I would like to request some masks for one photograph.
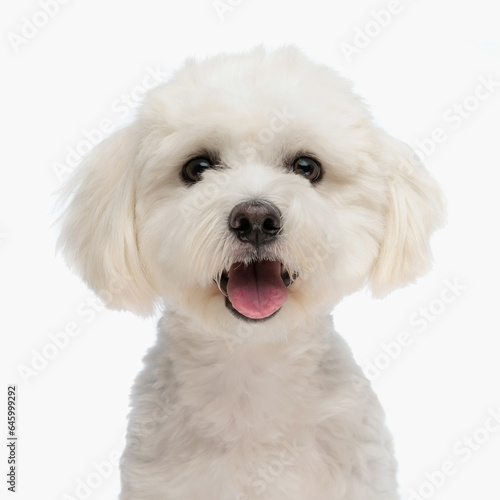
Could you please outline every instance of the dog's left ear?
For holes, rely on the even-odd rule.
[[[388,201],[386,219],[385,236],[380,248],[379,256],[371,272],[370,283],[374,296],[382,296],[396,288],[414,281],[414,279],[428,271],[432,261],[430,245],[430,237],[433,231],[444,224],[445,214],[444,199],[437,184],[424,167],[417,155],[409,146],[380,130],[378,134],[381,154],[379,161],[382,171],[388,179]]]
[[[112,134],[99,145],[82,161],[62,191],[61,200],[65,207],[60,219],[61,229],[58,245],[68,263],[100,297],[109,308],[124,309],[145,315],[154,311],[155,294],[143,267],[138,249],[135,226],[135,159],[139,137],[134,123]]]

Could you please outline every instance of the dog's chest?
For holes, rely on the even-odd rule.
[[[269,495],[276,487],[286,492],[285,484],[295,485],[295,492],[300,490],[303,474],[310,468],[316,469],[312,476],[326,472],[324,461],[320,460],[314,436],[318,429],[312,424],[318,414],[318,388],[315,382],[317,374],[310,367],[312,354],[302,352],[293,354],[275,346],[238,349],[217,360],[207,355],[202,363],[197,357],[177,367],[177,376],[183,378],[176,396],[178,416],[171,421],[171,429],[165,429],[163,440],[157,441],[156,454],[166,456],[172,467],[192,471],[192,477],[203,478],[204,488],[210,488],[213,492],[209,498],[221,498],[217,492],[218,484],[228,489],[228,484],[234,484],[235,491],[244,492],[246,496],[234,497],[242,500]],[[210,465],[208,473],[206,463],[208,457]],[[203,467],[197,468],[197,463],[204,463]]]
[[[227,354],[206,359],[202,364],[195,358],[185,373],[190,375],[184,380],[182,393],[178,395],[188,405],[196,408],[200,425],[204,425],[224,441],[236,443],[251,439],[268,440],[278,432],[285,432],[293,426],[302,426],[312,403],[311,398],[317,375],[317,368],[311,373],[310,360],[294,356],[275,346],[256,346],[248,348],[241,348]]]
[[[377,402],[359,381],[358,371],[342,344],[338,342],[332,347],[318,341],[229,347],[223,343],[191,342],[184,337],[177,337],[178,342],[160,343],[148,356],[143,374],[136,382],[136,402],[130,425],[139,431],[129,436],[129,444],[124,456],[124,464],[134,464],[129,474],[141,482],[143,469],[151,484],[151,498],[191,500],[208,498],[222,500],[251,500],[263,498],[271,500],[336,499],[359,498],[350,493],[346,476],[356,477],[366,471],[374,449],[382,455],[388,453],[383,432],[366,423],[364,416],[369,413],[375,420],[379,412]],[[362,479],[368,493],[378,470]],[[383,498],[366,493],[371,500]]]

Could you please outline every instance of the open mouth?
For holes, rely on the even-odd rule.
[[[249,264],[239,263],[233,264],[228,272],[223,272],[220,281],[220,289],[226,296],[226,305],[238,318],[255,321],[269,319],[277,313],[286,301],[288,297],[288,288],[296,278],[295,274],[291,277],[279,261],[262,260],[253,262]]]

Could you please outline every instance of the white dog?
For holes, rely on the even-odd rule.
[[[351,85],[329,68],[313,63],[292,47],[267,52],[262,47],[245,54],[216,56],[201,62],[189,61],[170,81],[148,93],[135,121],[97,146],[76,173],[67,190],[60,245],[68,261],[111,308],[126,309],[147,316],[161,304],[166,309],[160,321],[157,343],[146,356],[144,369],[135,382],[126,448],[121,461],[122,500],[390,500],[398,498],[395,460],[381,407],[346,344],[333,329],[330,311],[342,298],[367,284],[378,297],[426,272],[430,262],[429,235],[442,223],[443,209],[440,191],[411,150],[376,126],[361,99],[352,92]]]

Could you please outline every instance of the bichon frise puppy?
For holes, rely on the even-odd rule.
[[[269,52],[260,48],[245,54],[216,56],[201,62],[190,61],[166,83],[149,92],[134,121],[98,145],[75,174],[67,189],[60,244],[70,264],[110,307],[146,315],[164,305],[156,346],[148,353],[134,387],[126,447],[121,462],[122,485],[121,500],[390,500],[398,498],[395,459],[382,408],[345,342],[333,329],[330,312],[342,298],[368,284],[375,295],[382,295],[426,272],[430,262],[429,234],[441,223],[443,208],[439,189],[409,148],[377,127],[361,99],[352,92],[350,84],[329,68],[313,63],[292,47]]]

